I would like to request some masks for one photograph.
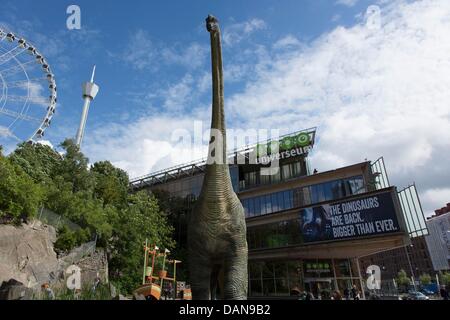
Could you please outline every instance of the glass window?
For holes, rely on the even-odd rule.
[[[333,182],[328,182],[323,184],[323,189],[325,200],[332,200],[333,198],[332,190],[332,186]]]
[[[286,209],[285,202],[284,204],[283,192],[279,192],[275,195],[277,195],[278,201],[279,210],[281,211]]]
[[[274,279],[273,278],[271,279],[267,279],[263,280],[263,292],[264,296],[272,296],[276,294],[275,289]]]
[[[276,212],[280,211],[278,201],[277,193],[273,193],[272,195],[271,193],[271,200],[272,208],[272,212]]]
[[[270,177],[271,177],[270,175],[260,174],[260,183],[263,184],[270,184],[271,180]]]
[[[331,190],[333,199],[339,199],[345,196],[345,188],[343,183],[341,182],[343,181],[337,180],[339,181],[335,181],[331,182]]]
[[[266,209],[266,213],[272,213],[272,212],[271,196],[270,195],[266,195],[265,197]]]
[[[273,265],[274,270],[276,279],[277,278],[286,278],[287,276],[287,266],[285,262],[275,262]]]
[[[291,164],[291,170],[294,177],[296,177],[300,176],[302,172],[301,171],[301,165],[300,161],[296,162],[295,162]]]
[[[260,210],[261,214],[262,215],[267,214],[267,209],[266,200],[265,196],[260,196],[262,197],[257,197],[260,199],[261,211]]]
[[[262,265],[262,270],[263,278],[267,279],[268,278],[273,278],[274,276],[273,263],[269,262],[264,262],[260,265]]]
[[[350,265],[349,261],[345,259],[346,260],[335,260],[335,267],[336,277],[347,277],[351,276],[350,269]]]
[[[256,280],[256,279],[254,280],[250,280],[250,290],[251,296],[263,296],[263,292],[261,279]]]
[[[246,185],[250,187],[256,185],[256,172],[247,172],[249,173],[245,173],[245,175]]]
[[[305,187],[303,188],[302,189],[303,196],[302,198],[303,202],[302,205],[305,206],[310,205],[311,203],[311,194],[310,187]]]
[[[289,190],[287,191],[286,191],[288,195],[288,206],[289,208],[293,208],[294,207],[293,202],[293,190]]]
[[[271,179],[272,183],[276,183],[280,182],[281,178],[281,171],[279,167],[277,171],[275,174],[271,175]]]
[[[242,199],[242,204],[244,208],[244,212],[246,217],[250,216],[249,215],[248,210],[248,201],[249,200],[245,199],[243,201]]]
[[[365,192],[363,177],[361,176],[357,177],[355,177],[347,180],[347,184],[349,189],[350,194],[359,194]]]
[[[317,202],[319,202],[326,201],[325,192],[325,184],[320,184],[316,185],[317,198]]]
[[[282,175],[282,179],[285,180],[290,179],[292,176],[291,170],[291,166],[288,164],[284,164],[286,165],[281,166]]]
[[[275,279],[276,295],[279,296],[285,296],[289,295],[290,289],[289,291],[287,278],[277,278],[279,279]]]
[[[249,199],[248,204],[248,208],[249,216],[252,217],[255,215],[254,206],[254,199]]]
[[[258,216],[256,215],[261,215],[261,201],[260,197],[257,197],[253,199],[254,203],[254,207],[255,215]]]

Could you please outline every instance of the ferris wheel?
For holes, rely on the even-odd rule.
[[[0,96],[0,145],[11,146],[24,141],[34,141],[43,137],[46,129],[50,124],[56,108],[57,96],[55,78],[44,56],[38,51],[36,47],[23,38],[5,29],[0,27],[0,85],[1,89]]]

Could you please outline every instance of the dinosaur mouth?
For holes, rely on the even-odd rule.
[[[218,27],[218,21],[214,16],[210,15],[208,15],[208,17],[206,19],[206,27],[208,32],[215,31],[217,31]]]

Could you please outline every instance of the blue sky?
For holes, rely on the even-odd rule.
[[[193,132],[194,121],[202,123],[205,131],[209,125],[210,109],[210,71],[209,38],[203,19],[210,13],[218,17],[222,28],[227,119],[229,129],[277,128],[286,133],[317,125],[319,142],[312,156],[312,166],[324,170],[384,156],[393,182],[401,186],[416,181],[427,213],[450,201],[449,155],[445,152],[450,145],[449,130],[440,130],[450,124],[449,109],[447,105],[450,64],[447,52],[450,42],[444,35],[449,27],[450,5],[444,0],[404,1],[329,0],[169,1],[3,1],[0,16],[0,26],[5,26],[34,43],[45,56],[52,67],[58,87],[58,110],[44,138],[56,147],[64,138],[75,136],[81,112],[81,83],[89,79],[93,63],[97,65],[96,82],[101,89],[90,110],[83,149],[92,162],[107,159],[135,176],[202,157],[205,149],[201,147],[182,153],[171,138],[174,130],[182,129]],[[81,30],[67,30],[66,25],[66,9],[72,3],[81,7]],[[381,11],[381,25],[379,30],[369,29],[366,11],[369,5],[377,5]]]

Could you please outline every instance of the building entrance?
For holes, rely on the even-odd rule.
[[[323,278],[319,279],[315,278],[305,278],[304,280],[305,286],[305,290],[312,293],[316,299],[329,299],[331,296],[332,291],[335,290],[333,284],[334,280],[331,278]]]

